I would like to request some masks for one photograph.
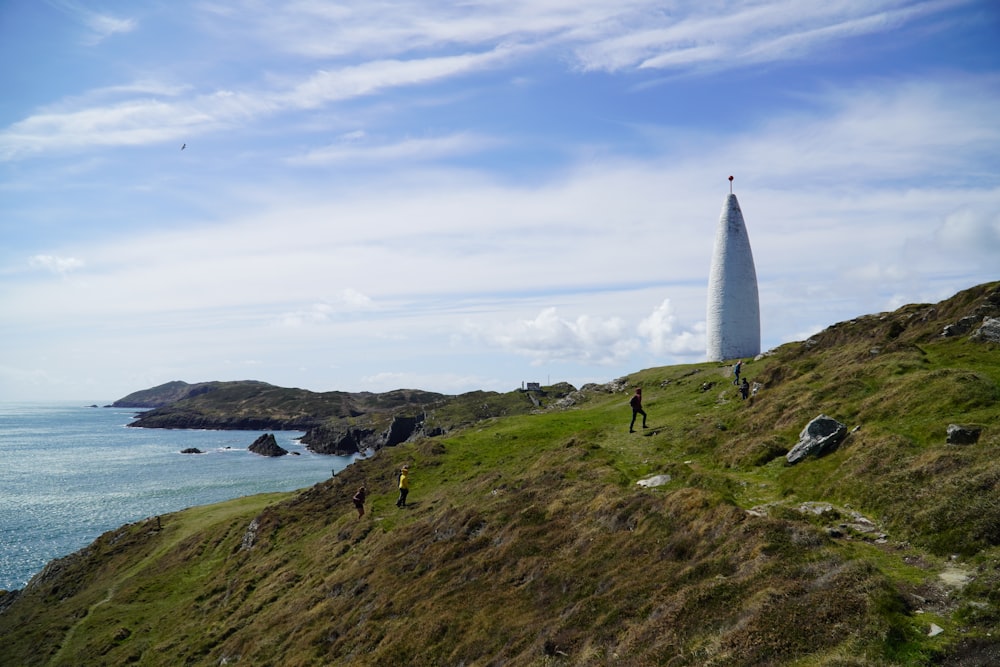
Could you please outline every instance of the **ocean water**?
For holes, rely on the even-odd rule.
[[[251,454],[246,448],[265,431],[218,431],[127,428],[138,410],[88,407],[82,404],[0,404],[0,589],[20,589],[51,560],[75,552],[108,530],[151,516],[258,493],[301,489],[322,481],[351,463],[354,458],[313,454],[296,441],[302,432],[273,432],[280,446],[296,454],[273,458]],[[180,454],[181,449],[198,447],[204,455]]]

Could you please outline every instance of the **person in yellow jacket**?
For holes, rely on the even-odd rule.
[[[399,479],[399,497],[396,504],[397,507],[405,507],[409,489],[408,470],[408,466],[403,466],[400,472]]]

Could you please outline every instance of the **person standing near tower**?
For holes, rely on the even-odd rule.
[[[637,388],[634,395],[630,400],[630,406],[632,409],[632,417],[629,432],[634,434],[634,426],[637,415],[641,414],[643,419],[642,422],[642,428],[647,428],[646,423],[647,416],[642,406],[642,392],[641,388]]]

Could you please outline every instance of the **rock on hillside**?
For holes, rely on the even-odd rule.
[[[800,434],[798,442],[785,457],[789,464],[796,464],[810,456],[821,456],[836,448],[847,434],[847,426],[825,415],[820,415],[808,423]]]

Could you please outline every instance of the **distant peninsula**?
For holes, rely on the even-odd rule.
[[[505,393],[478,391],[457,395],[448,395],[421,390],[401,389],[383,393],[361,392],[316,392],[295,388],[285,388],[254,380],[189,383],[178,380],[132,393],[114,402],[111,407],[144,409],[129,426],[138,428],[304,431],[301,442],[314,452],[322,454],[345,455],[397,445],[419,436],[438,436],[485,419],[527,413],[541,408],[544,403],[563,399],[576,390],[572,385],[562,383],[529,391],[517,390]]]

